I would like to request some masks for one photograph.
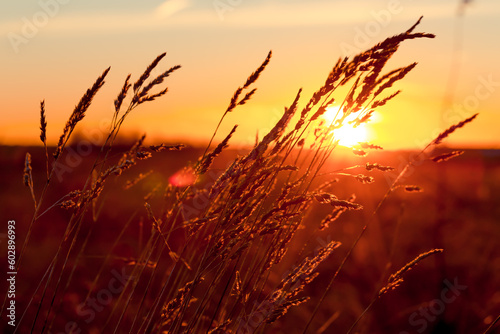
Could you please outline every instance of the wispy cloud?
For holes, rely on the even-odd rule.
[[[43,30],[60,33],[97,32],[123,32],[174,26],[181,27],[210,27],[214,26],[237,27],[274,27],[355,24],[373,19],[371,12],[385,10],[383,6],[375,10],[376,6],[366,1],[309,1],[281,4],[265,2],[255,3],[247,3],[243,2],[239,5],[231,6],[226,8],[222,19],[215,7],[199,6],[195,0],[166,0],[153,10],[146,12],[99,13],[71,14],[66,15],[62,13],[53,17]],[[451,2],[418,4],[401,2],[402,11],[393,17],[394,20],[413,20],[422,13],[427,19],[447,17],[453,16],[455,12],[450,10]],[[500,4],[474,8],[470,8],[468,15],[478,17],[492,15],[498,15],[500,11]],[[18,33],[22,29],[23,19],[12,20],[0,22],[0,34],[6,34],[12,32]]]
[[[190,0],[166,0],[159,6],[155,9],[155,15],[157,18],[161,18],[163,19],[169,17],[182,10],[191,6],[192,6],[192,4]]]

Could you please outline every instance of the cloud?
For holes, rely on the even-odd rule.
[[[155,9],[155,16],[159,18],[164,18],[169,17],[178,12],[182,10],[191,6],[192,6],[190,0],[166,0],[159,6]]]
[[[246,28],[273,27],[354,25],[361,24],[374,19],[373,12],[378,12],[388,9],[383,6],[375,6],[370,2],[364,1],[303,1],[291,2],[286,5],[266,2],[250,3],[243,2],[225,7],[225,11],[221,14],[214,6],[200,5],[194,0],[166,0],[154,9],[146,12],[136,12],[132,10],[119,13],[95,13],[70,14],[66,15],[62,13],[51,18],[49,24],[41,30],[54,33],[66,33],[121,32],[160,29],[166,27],[241,27]],[[431,19],[450,18],[455,15],[455,7],[449,2],[437,4],[433,3],[417,4],[400,2],[402,11],[391,17],[391,21],[407,20],[412,22],[422,13],[427,20]],[[478,18],[500,14],[500,4],[469,8],[468,16]],[[20,33],[23,26],[24,20],[20,19],[0,22],[0,33],[5,34],[11,32]]]

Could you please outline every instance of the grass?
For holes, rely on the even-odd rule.
[[[45,119],[45,103],[41,103],[41,138],[45,151],[45,174],[40,192],[36,190],[38,180],[34,178],[31,157],[26,155],[24,182],[33,198],[34,212],[17,260],[17,269],[22,276],[32,245],[32,234],[44,214],[60,209],[67,220],[47,267],[18,318],[17,332],[47,333],[52,332],[79,333],[98,327],[101,332],[112,333],[271,333],[283,326],[280,320],[288,311],[305,309],[304,316],[294,324],[294,333],[324,333],[340,315],[317,323],[327,298],[335,290],[339,275],[348,264],[368,228],[390,196],[397,191],[420,192],[419,186],[403,184],[404,177],[416,160],[425,159],[439,163],[458,156],[463,152],[452,152],[430,157],[430,151],[456,130],[475,119],[475,115],[445,130],[400,171],[375,206],[352,243],[347,244],[331,239],[317,239],[342,215],[363,209],[354,196],[340,197],[336,178],[351,178],[363,184],[373,183],[374,177],[364,174],[395,172],[382,162],[340,168],[332,172],[326,170],[339,143],[331,131],[341,128],[354,114],[356,124],[368,123],[373,112],[400,94],[391,88],[415,67],[415,63],[388,72],[384,67],[403,41],[420,38],[434,38],[433,34],[414,32],[420,21],[403,33],[389,38],[352,58],[339,59],[321,86],[305,102],[300,89],[274,127],[249,150],[236,156],[223,168],[213,168],[227,148],[237,127],[233,128],[219,144],[211,145],[227,113],[237,112],[238,106],[251,102],[258,78],[271,61],[272,52],[233,94],[208,145],[199,158],[166,184],[155,183],[120,229],[111,234],[114,239],[100,239],[108,220],[113,218],[113,203],[126,202],[124,191],[148,180],[155,172],[143,171],[131,178],[131,173],[156,155],[184,149],[183,145],[166,145],[144,146],[144,136],[124,152],[115,145],[120,130],[128,115],[141,104],[152,101],[167,93],[164,82],[181,67],[176,65],[153,79],[149,76],[166,55],[159,55],[134,83],[128,75],[114,102],[115,110],[109,131],[93,162],[85,164],[86,171],[78,189],[71,191],[53,203],[47,203],[47,195],[54,183],[72,134],[102,86],[110,69],[106,69],[84,95],[73,111],[52,154],[48,154],[46,135],[50,128]],[[388,265],[380,280],[372,284],[374,296],[351,322],[349,333],[357,330],[374,304],[402,284],[408,271],[430,256],[440,257],[443,249],[419,249],[400,269]],[[324,290],[312,296],[307,295],[326,260],[337,258],[337,268],[321,281],[326,283]],[[131,230],[135,237],[136,253],[131,255],[120,249]],[[332,124],[326,124],[321,116],[335,103],[341,106]],[[380,148],[370,143],[360,143],[353,153],[360,155]],[[117,187],[117,179],[127,177],[126,186],[111,199],[107,189]],[[311,219],[312,214],[327,207],[327,214]],[[100,249],[94,249],[96,240],[100,240]]]

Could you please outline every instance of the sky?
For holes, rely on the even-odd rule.
[[[369,140],[388,149],[419,148],[449,126],[477,112],[479,116],[473,123],[451,136],[446,143],[450,146],[492,148],[500,148],[500,138],[497,134],[500,121],[500,42],[500,2],[496,0],[473,0],[459,11],[459,0],[365,0],[150,0],[146,1],[116,0],[28,0],[3,2],[0,6],[0,53],[1,65],[0,96],[0,145],[39,144],[39,104],[45,99],[49,143],[55,143],[75,105],[105,68],[112,66],[105,84],[76,131],[89,138],[98,138],[112,117],[114,100],[129,72],[135,80],[158,54],[168,53],[154,74],[178,64],[183,67],[166,80],[169,91],[164,97],[136,109],[124,125],[124,134],[136,136],[146,133],[150,142],[182,142],[198,144],[209,140],[234,91],[263,61],[269,50],[273,51],[272,61],[257,83],[257,92],[247,105],[239,107],[224,120],[217,138],[222,139],[236,123],[240,125],[233,139],[239,145],[252,145],[257,134],[262,137],[274,124],[301,87],[304,102],[320,86],[339,57],[350,56],[410,27],[422,14],[424,18],[417,30],[436,34],[437,38],[407,41],[389,63],[387,71],[417,61],[419,65],[394,88],[403,91],[396,99],[377,111],[373,123],[369,125]]]

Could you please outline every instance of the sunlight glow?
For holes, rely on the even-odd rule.
[[[356,146],[359,142],[368,142],[368,132],[366,123],[361,124],[356,127],[349,123],[357,118],[357,115],[349,115],[346,119],[343,126],[339,129],[333,130],[334,139],[339,141],[339,145],[343,146],[350,147]],[[341,116],[341,114],[337,115],[339,111],[339,107],[329,107],[323,116],[322,116],[328,127],[334,121],[336,117]]]

